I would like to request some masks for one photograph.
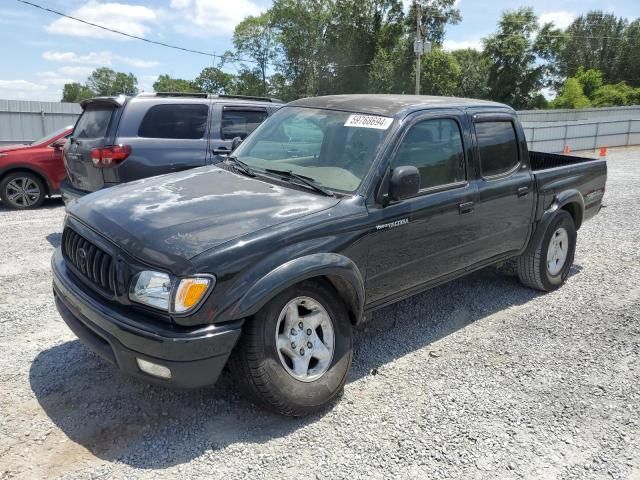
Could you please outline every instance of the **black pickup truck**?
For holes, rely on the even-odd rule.
[[[213,385],[227,362],[246,392],[261,404],[285,415],[304,415],[323,407],[337,395],[347,379],[352,359],[352,332],[373,310],[488,265],[515,258],[519,276],[524,285],[544,291],[556,290],[566,279],[574,257],[577,229],[600,210],[606,182],[606,161],[530,152],[515,112],[503,104],[465,99],[391,95],[346,95],[302,99],[289,104],[270,117],[221,164],[124,184],[86,196],[68,209],[61,244],[52,258],[54,296],[60,314],[80,339],[121,370],[163,384],[180,387]]]

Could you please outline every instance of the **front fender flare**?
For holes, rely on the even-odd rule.
[[[350,311],[353,323],[358,323],[361,319],[363,314],[365,295],[364,281],[358,268],[353,261],[346,257],[335,253],[316,253],[291,260],[275,268],[252,285],[232,309],[230,313],[230,318],[243,318],[255,314],[273,297],[287,288],[305,280],[316,277],[327,277],[334,286]]]

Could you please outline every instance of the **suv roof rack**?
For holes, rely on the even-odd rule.
[[[285,103],[281,100],[276,98],[258,96],[223,94],[212,94],[201,92],[142,92],[137,95],[139,97],[182,97],[205,98],[213,99],[216,98],[222,98],[244,100],[258,101],[274,103]]]

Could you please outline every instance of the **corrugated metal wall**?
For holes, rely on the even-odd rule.
[[[561,122],[598,119],[603,118],[620,120],[618,119],[640,118],[640,106],[625,106],[623,107],[613,107],[595,108],[573,109],[535,110],[517,111],[521,122]]]
[[[31,142],[65,126],[73,125],[82,110],[79,104],[73,103],[49,102],[10,100],[0,100],[0,145],[15,143],[26,143]]]

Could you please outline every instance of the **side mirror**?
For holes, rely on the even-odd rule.
[[[233,138],[231,147],[231,151],[234,151],[243,141],[243,140],[240,136]]]
[[[51,144],[51,147],[55,149],[62,149],[67,142],[69,140],[65,137],[63,137],[58,139]]]
[[[420,175],[418,169],[414,166],[402,166],[393,168],[389,185],[389,199],[393,201],[402,200],[416,195],[420,189]]]

